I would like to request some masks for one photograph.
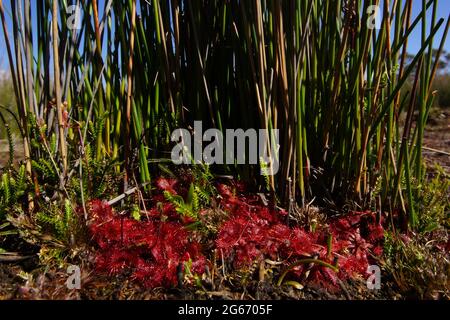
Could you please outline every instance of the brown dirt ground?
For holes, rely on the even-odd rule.
[[[0,169],[2,168],[8,163],[9,159],[9,145],[7,140],[0,140]],[[14,157],[15,155],[14,163],[15,165],[19,164],[19,162],[24,160],[23,144],[21,140],[17,138],[14,142],[15,148],[15,152]]]
[[[426,128],[423,144],[424,148],[423,153],[427,166],[432,166],[438,163],[448,173],[450,173],[450,108],[443,110],[437,110],[432,112],[428,121],[428,125]],[[427,149],[429,148],[439,150],[440,152]]]

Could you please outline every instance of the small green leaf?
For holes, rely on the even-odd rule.
[[[298,290],[302,290],[304,287],[303,285],[295,281],[287,281],[282,284],[285,285],[291,286]]]
[[[191,183],[187,197],[187,204],[191,205],[191,207],[193,202],[195,190],[194,183]]]
[[[139,207],[135,205],[135,207],[134,205],[131,211],[131,214],[132,218],[136,220],[136,221],[140,221],[141,217]]]

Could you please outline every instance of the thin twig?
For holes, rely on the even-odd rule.
[[[150,184],[150,182],[145,182],[147,183],[143,183],[136,187],[129,189],[120,195],[113,199],[109,201],[108,200],[108,205],[112,206],[118,202],[133,194],[142,188]]]
[[[428,147],[424,147],[423,145],[422,149],[425,150],[437,153],[440,153],[441,154],[450,156],[450,153],[445,151],[432,148]]]

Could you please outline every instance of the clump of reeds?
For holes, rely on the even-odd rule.
[[[177,127],[187,127],[198,119],[215,128],[280,128],[280,173],[269,179],[270,188],[278,193],[282,201],[296,200],[300,203],[316,194],[332,198],[351,198],[366,206],[398,207],[408,216],[411,227],[416,224],[415,204],[416,188],[424,178],[421,149],[427,116],[434,97],[431,87],[450,21],[436,18],[437,1],[379,0],[271,0],[229,1],[139,0],[72,1],[28,0],[10,1],[11,17],[5,15],[5,7],[0,0],[0,12],[22,130],[28,174],[32,175],[32,158],[50,156],[62,179],[74,169],[82,175],[84,147],[89,144],[95,149],[96,160],[113,159],[121,162],[127,185],[136,174],[141,182],[150,181],[150,172],[156,168],[150,160],[166,157],[170,147],[170,132]],[[406,60],[409,36],[418,27],[422,32],[421,46],[409,65]],[[81,6],[81,29],[69,28],[70,5]],[[371,28],[371,5],[382,5],[380,29]],[[242,177],[256,177],[259,170],[246,166],[226,169],[235,171]],[[436,32],[444,28],[444,36],[438,44],[437,58],[432,59]],[[421,12],[416,18],[412,16],[412,4],[421,6]],[[413,76],[414,82],[411,92],[405,92],[404,85]],[[401,112],[407,112],[406,123],[399,122]],[[56,152],[51,152],[51,141],[58,145]],[[39,148],[33,143],[36,139],[41,143]],[[8,29],[8,18],[13,28]]]

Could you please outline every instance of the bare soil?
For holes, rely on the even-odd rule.
[[[4,168],[7,164],[9,160],[10,155],[9,152],[9,144],[7,140],[0,140],[0,169]],[[23,142],[19,139],[15,139],[14,144],[14,164],[17,165],[22,161],[24,160]]]
[[[450,173],[450,108],[446,109],[442,109],[433,111],[429,118],[425,133],[423,144],[424,148],[423,153],[427,166],[431,167],[437,164],[444,168],[447,173]]]

